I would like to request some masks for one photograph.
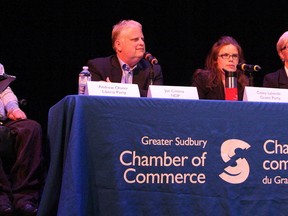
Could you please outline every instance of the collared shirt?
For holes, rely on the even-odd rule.
[[[132,84],[133,82],[133,70],[137,67],[137,63],[132,69],[131,67],[129,71],[123,69],[128,66],[129,68],[129,65],[124,62],[120,59],[118,57],[118,61],[119,60],[122,71],[122,74],[121,83],[128,83]]]
[[[287,78],[288,76],[288,69],[285,65],[284,68],[286,72]]]

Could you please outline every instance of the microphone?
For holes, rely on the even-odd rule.
[[[261,67],[258,65],[252,65],[243,63],[239,63],[238,65],[237,63],[237,69],[244,71],[251,72],[256,72],[261,70]]]
[[[145,52],[143,57],[145,57],[143,58],[150,62],[150,64],[154,65],[157,64],[158,64],[158,60],[148,52]]]
[[[27,101],[26,99],[20,99],[19,101],[18,99],[18,104],[24,106],[26,106],[28,102]]]

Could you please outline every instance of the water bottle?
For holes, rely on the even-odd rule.
[[[233,100],[237,101],[238,100],[238,96],[237,79],[237,74],[238,73],[234,72],[227,71],[223,69],[225,73],[225,100]]]
[[[88,69],[88,66],[83,66],[83,70],[79,73],[78,90],[78,94],[81,95],[85,94],[85,90],[87,82],[87,81],[91,81],[91,74]]]

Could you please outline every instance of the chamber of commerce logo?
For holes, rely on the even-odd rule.
[[[236,157],[236,150],[239,149],[246,150],[250,148],[249,144],[241,140],[235,139],[231,139],[224,141],[221,147],[221,154],[222,160],[226,163],[233,159],[234,158],[239,158],[235,160],[236,165],[234,166],[227,166],[224,170],[219,176],[225,181],[232,184],[239,184],[243,182],[248,178],[250,170],[249,164],[245,158],[240,158]]]

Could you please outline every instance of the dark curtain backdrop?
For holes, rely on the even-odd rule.
[[[243,47],[246,62],[252,64],[259,64],[263,70],[254,74],[255,86],[261,86],[264,74],[274,71],[283,65],[276,52],[276,43],[280,35],[287,30],[288,13],[287,0],[244,1],[182,0],[133,0],[75,0],[71,1],[57,0],[40,0],[35,1],[11,0],[1,2],[0,62],[5,66],[7,73],[17,76],[16,81],[12,84],[12,88],[19,98],[27,98],[28,104],[25,109],[29,117],[40,122],[46,132],[48,113],[49,108],[65,96],[77,93],[78,74],[89,58],[112,55],[111,40],[111,32],[113,24],[123,19],[133,19],[142,22],[147,50],[157,57],[163,69],[166,85],[190,85],[191,77],[196,68],[203,67],[206,56],[214,42],[222,35],[232,35]]]

